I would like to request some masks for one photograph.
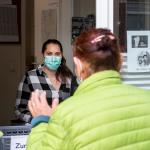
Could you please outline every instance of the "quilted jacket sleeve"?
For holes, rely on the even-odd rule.
[[[27,141],[27,150],[58,150],[63,148],[61,148],[62,146],[63,140],[66,134],[66,132],[61,124],[61,121],[58,119],[54,119],[56,118],[49,120],[49,123],[41,123],[32,129]]]

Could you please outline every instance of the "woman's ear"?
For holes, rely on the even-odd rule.
[[[75,71],[76,75],[82,79],[83,80],[89,76],[89,72],[88,74],[89,68],[89,64],[85,61],[83,61],[76,57],[73,58],[75,66]]]
[[[80,58],[74,57],[73,58],[75,66],[75,72],[77,76],[80,76],[81,74],[82,68],[83,70],[81,62],[79,59]]]
[[[82,61],[78,58],[77,57],[73,57],[75,65],[79,67],[77,68],[80,68],[81,71],[83,68],[81,62]]]
[[[77,58],[75,57],[73,57],[74,64],[77,65]]]

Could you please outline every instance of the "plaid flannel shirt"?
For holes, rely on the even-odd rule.
[[[53,104],[52,103],[52,99],[53,97],[57,97],[59,98],[59,102],[61,102],[73,94],[76,89],[78,85],[76,81],[76,78],[73,76],[65,82],[62,81],[58,92],[53,86],[51,82],[47,76],[42,70],[42,66],[41,66],[36,69],[29,71],[25,74],[22,80],[19,85],[17,93],[16,105],[15,106],[15,114],[17,118],[29,124],[32,118],[30,113],[28,109],[28,101],[30,98],[31,92],[37,89],[46,91],[46,95],[48,102],[49,105]]]

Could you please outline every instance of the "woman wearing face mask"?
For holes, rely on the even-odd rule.
[[[46,103],[45,92],[41,93],[38,91],[33,92],[30,100],[29,101],[29,108],[34,118],[32,122],[33,128],[31,131],[27,144],[27,150],[150,150],[150,92],[130,85],[126,85],[122,83],[119,71],[121,65],[120,50],[117,39],[113,33],[106,29],[92,29],[82,33],[76,40],[74,46],[74,60],[76,67],[76,73],[81,83],[72,97],[69,98],[57,107],[58,100],[53,101],[52,107],[46,107],[47,111],[42,109],[40,106],[48,106]],[[46,116],[50,116],[50,119],[46,123]]]
[[[59,102],[61,102],[65,99],[73,94],[77,86],[77,83],[75,78],[70,70],[66,65],[66,61],[63,55],[63,49],[61,44],[58,40],[52,39],[48,39],[43,45],[42,50],[43,58],[44,58],[43,62],[44,62],[42,66],[38,67],[38,68],[27,72],[23,78],[19,86],[18,91],[17,97],[15,115],[16,113],[17,118],[25,122],[26,123],[30,123],[32,117],[28,110],[27,104],[31,94],[31,92],[37,89],[46,91],[46,95],[48,104],[51,105],[52,103],[53,98],[57,97],[59,100]]]

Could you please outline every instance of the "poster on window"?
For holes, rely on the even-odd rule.
[[[143,30],[145,31],[127,31],[127,66],[128,72],[150,72],[150,31],[147,31]]]

